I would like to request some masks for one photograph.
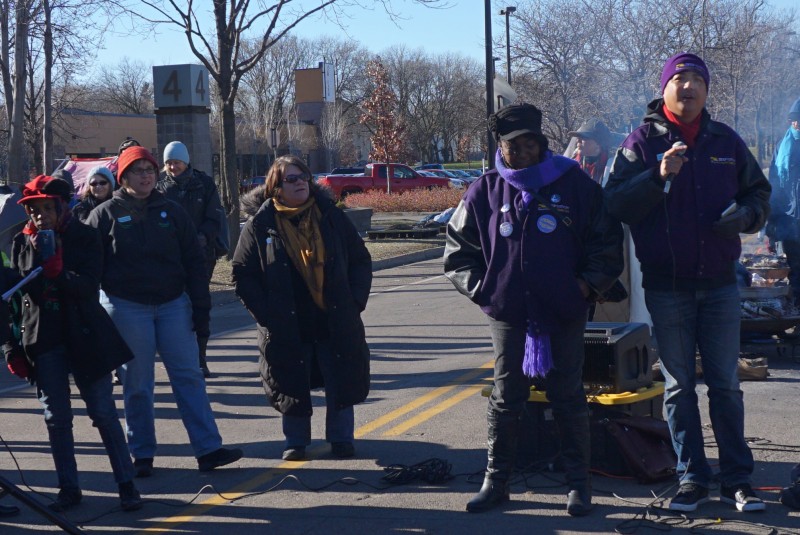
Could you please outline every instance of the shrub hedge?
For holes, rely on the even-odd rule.
[[[391,194],[378,190],[371,190],[366,192],[350,194],[343,201],[344,205],[349,208],[361,207],[372,208],[374,212],[440,212],[457,205],[464,193],[464,189],[440,188],[428,189],[417,189],[397,194]]]

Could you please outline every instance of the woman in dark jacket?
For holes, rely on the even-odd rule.
[[[116,187],[116,182],[112,173],[106,166],[98,166],[93,168],[89,171],[87,180],[81,195],[81,200],[73,209],[73,214],[79,221],[84,222],[87,218],[90,212],[97,206],[106,200],[110,199]]]
[[[43,408],[60,490],[56,501],[50,506],[53,510],[62,511],[77,505],[82,499],[75,459],[69,377],[71,372],[94,426],[98,429],[109,458],[124,511],[139,509],[143,503],[132,481],[134,471],[112,394],[110,371],[132,358],[132,354],[117,333],[98,301],[98,290],[102,264],[102,251],[98,232],[73,218],[68,206],[72,190],[67,182],[42,175],[25,185],[21,201],[31,220],[15,238],[12,250],[12,268],[23,278],[41,267],[41,274],[25,284],[12,300],[13,334],[5,339],[4,350],[9,370],[36,385],[38,398]]]
[[[118,160],[118,176],[120,187],[110,200],[92,211],[86,223],[100,229],[105,253],[101,301],[136,356],[125,368],[123,387],[129,447],[134,458],[137,477],[151,476],[157,447],[154,410],[155,358],[157,352],[166,368],[182,421],[189,437],[200,471],[209,471],[236,461],[242,457],[242,450],[224,448],[211,407],[202,373],[197,365],[198,349],[195,335],[208,337],[210,297],[201,248],[194,227],[185,210],[156,190],[157,164],[151,153],[142,147],[126,148]]]
[[[326,440],[330,442],[334,456],[344,458],[355,455],[353,405],[365,400],[369,390],[369,351],[360,314],[366,306],[372,281],[371,258],[362,239],[346,216],[311,180],[311,172],[302,160],[292,155],[277,159],[270,170],[264,186],[265,202],[244,227],[234,255],[232,275],[237,295],[257,322],[261,354],[260,368],[263,384],[272,406],[281,413],[286,446],[282,456],[283,460],[299,460],[305,458],[305,448],[311,441],[310,419],[312,414],[311,389],[325,386],[326,407]]]

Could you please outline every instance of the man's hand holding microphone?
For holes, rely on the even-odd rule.
[[[668,194],[670,190],[672,181],[679,172],[683,164],[689,160],[683,155],[688,147],[682,141],[678,141],[673,144],[671,148],[663,154],[660,166],[660,177],[664,182],[664,193]]]

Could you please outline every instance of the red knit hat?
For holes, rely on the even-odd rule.
[[[72,196],[72,190],[68,182],[62,179],[44,175],[39,175],[25,185],[22,192],[23,198],[16,202],[19,204],[24,204],[33,200],[40,199],[61,199],[66,202],[69,202]]]
[[[144,159],[153,164],[154,167],[158,173],[159,166],[153,155],[146,149],[140,146],[133,146],[124,150],[117,160],[117,176],[119,180],[123,177],[128,167],[132,165],[135,161]]]

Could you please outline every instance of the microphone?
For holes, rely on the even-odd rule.
[[[682,156],[688,148],[683,141],[676,141],[672,146],[673,149],[678,149],[677,155],[678,154]],[[664,186],[664,193],[668,194],[671,188],[671,184],[676,175],[675,173],[669,173],[666,178]]]

